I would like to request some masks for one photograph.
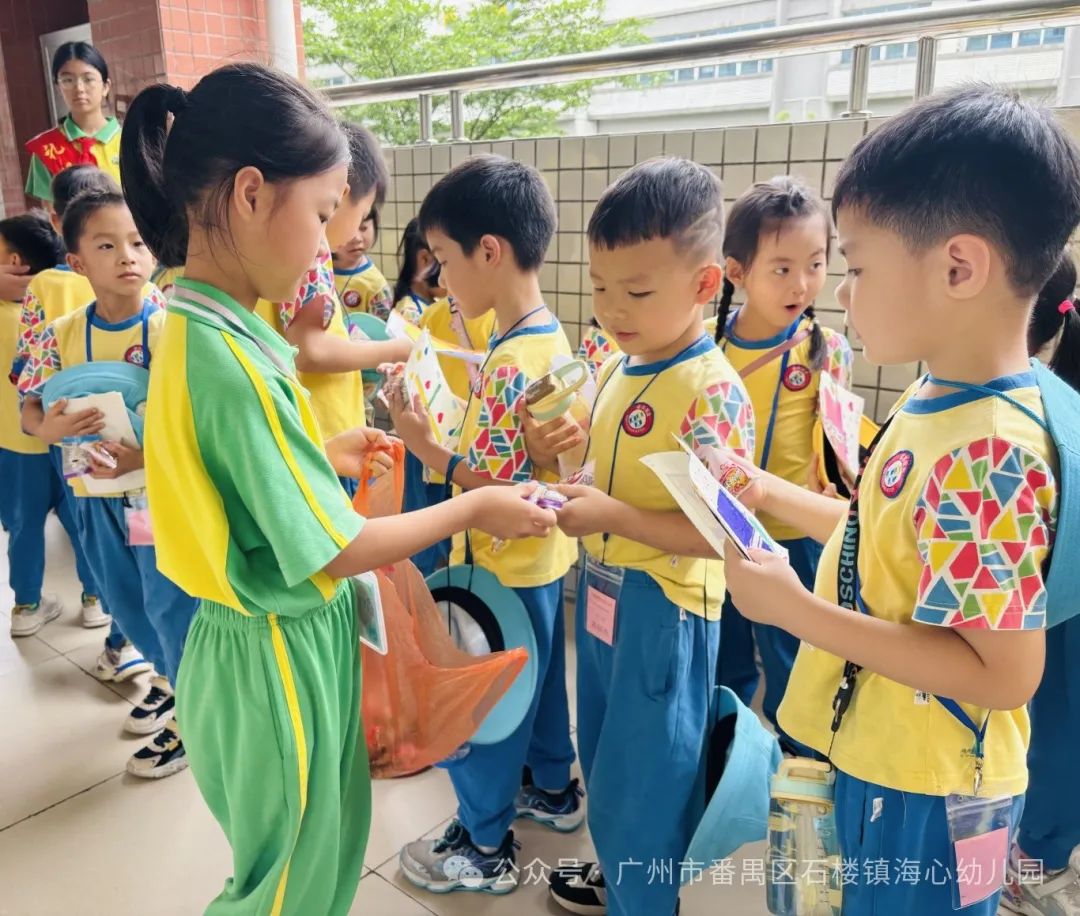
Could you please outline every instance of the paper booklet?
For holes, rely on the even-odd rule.
[[[121,442],[130,446],[137,445],[137,440],[123,396],[118,391],[69,398],[64,411],[65,415],[97,408],[104,416],[104,429],[99,433],[101,441]],[[97,479],[87,474],[77,478],[85,484],[86,492],[92,496],[110,496],[146,488],[145,469],[138,469],[114,479]]]
[[[821,373],[819,392],[819,412],[824,433],[849,477],[854,480],[858,474],[860,462],[859,448],[861,423],[865,405],[864,398],[847,390],[826,373]]]
[[[455,358],[478,365],[482,363],[484,358],[484,353],[466,349],[457,344],[432,337],[428,334],[432,347],[439,355]],[[428,332],[422,330],[406,321],[400,313],[392,311],[386,321],[387,331],[392,338],[418,342],[423,334]]]
[[[441,445],[453,449],[464,418],[465,406],[450,388],[441,367],[429,333],[422,331],[405,366],[404,374],[406,390],[410,403],[418,397],[428,414],[437,440]]]

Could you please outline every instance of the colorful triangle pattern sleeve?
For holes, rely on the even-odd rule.
[[[1052,542],[1056,519],[1057,490],[1054,475],[1042,457],[995,436],[975,441],[941,458],[932,470],[913,514],[919,551],[924,562],[913,620],[933,625],[1000,630],[1035,629],[1045,627],[1046,592],[1042,568]]]
[[[684,442],[693,449],[705,446],[728,448],[747,459],[753,461],[755,452],[755,431],[752,406],[742,386],[729,380],[721,380],[710,385],[696,397],[681,424],[680,435]]]
[[[532,479],[533,470],[526,447],[524,434],[518,416],[518,408],[528,384],[525,374],[513,366],[501,366],[484,375],[479,399],[479,414],[476,426],[477,434],[469,448],[468,465],[474,472],[495,480],[511,482],[526,482]]]
[[[60,354],[53,327],[50,323],[46,328],[23,369],[19,379],[18,389],[21,397],[39,397],[46,381],[62,370]]]
[[[831,329],[823,328],[826,348],[824,370],[839,384],[844,388],[850,390],[852,384],[853,362],[853,354],[850,344],[844,335]]]

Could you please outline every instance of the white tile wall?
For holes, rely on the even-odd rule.
[[[392,280],[396,276],[395,252],[404,225],[416,213],[424,195],[441,175],[476,151],[493,151],[538,167],[558,203],[559,228],[540,276],[542,289],[575,346],[592,313],[585,228],[596,201],[606,187],[633,164],[657,155],[683,155],[710,166],[722,179],[728,205],[754,181],[792,173],[829,199],[840,163],[862,136],[882,121],[842,120],[672,133],[531,139],[474,144],[440,144],[387,150],[387,160],[394,176],[390,197],[382,212],[382,231],[375,250],[384,273]],[[863,358],[859,341],[853,339],[855,357],[854,380],[857,391],[867,399],[869,412],[884,413],[920,371],[917,365],[877,368]],[[835,291],[845,271],[843,260],[834,250],[828,264],[829,278],[816,306],[823,323],[844,330],[844,315],[835,302]],[[1074,134],[1080,134],[1080,109],[1061,113]]]

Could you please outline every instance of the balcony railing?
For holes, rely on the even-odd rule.
[[[1080,23],[1080,2],[1017,0],[977,0],[952,6],[923,8],[778,26],[752,31],[609,49],[603,51],[358,82],[324,89],[333,106],[418,98],[421,143],[432,143],[432,94],[449,93],[452,137],[456,140],[464,139],[464,94],[468,92],[631,75],[749,56],[780,57],[852,49],[852,60],[848,104],[843,117],[868,117],[867,96],[871,45],[906,40],[918,41],[915,99],[933,90],[937,40],[970,34],[1010,31],[1016,26],[1068,25]]]

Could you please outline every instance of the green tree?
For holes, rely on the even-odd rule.
[[[310,64],[336,64],[355,81],[469,67],[505,61],[536,59],[641,43],[647,40],[635,20],[604,22],[602,0],[480,0],[462,11],[442,0],[306,0],[304,7],[314,13],[304,21],[305,56]],[[587,104],[593,85],[588,81],[469,93],[465,100],[465,135],[474,140],[556,134],[558,116]],[[348,114],[366,124],[387,143],[412,144],[419,135],[419,114],[416,100],[359,105]],[[448,96],[433,97],[433,125],[437,138],[450,136]]]

